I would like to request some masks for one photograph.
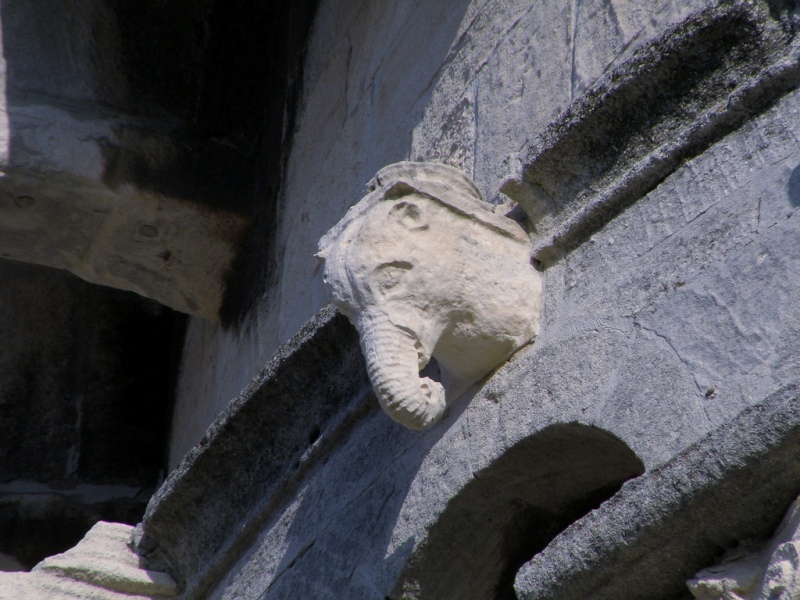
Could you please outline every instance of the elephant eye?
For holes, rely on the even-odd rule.
[[[378,266],[375,271],[375,279],[379,289],[386,290],[393,288],[403,279],[405,273],[412,269],[413,265],[409,262],[405,261],[391,261],[393,262],[384,263]]]

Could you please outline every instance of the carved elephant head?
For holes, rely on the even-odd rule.
[[[382,407],[393,419],[413,429],[424,429],[441,419],[446,405],[483,377],[538,333],[540,308],[541,276],[530,263],[530,241],[518,223],[493,212],[493,206],[483,201],[477,187],[460,170],[440,164],[400,162],[382,169],[368,185],[369,192],[320,242],[319,258],[325,261],[324,280],[333,303],[349,318],[358,330],[372,385]],[[438,381],[420,374],[433,356],[440,367]]]

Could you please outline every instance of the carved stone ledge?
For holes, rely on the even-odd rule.
[[[534,229],[533,256],[545,264],[555,261],[581,244],[633,202],[645,195],[683,163],[770,106],[776,99],[800,85],[800,46],[796,34],[796,17],[786,14],[773,16],[767,3],[741,1],[717,2],[692,16],[635,52],[631,58],[603,77],[541,134],[525,152],[507,159],[508,178],[500,190],[521,205],[529,216]]]
[[[324,460],[362,419],[376,408],[356,333],[346,318],[331,307],[324,308],[288,342],[280,347],[266,367],[217,418],[198,445],[186,455],[152,498],[134,537],[134,547],[152,566],[169,572],[182,588],[184,600],[206,598],[209,590],[276,514],[287,497],[291,497],[310,470]]]
[[[89,282],[134,292],[153,299],[180,312],[216,320],[225,296],[226,280],[251,225],[249,218],[237,213],[203,206],[198,203],[152,193],[127,185],[114,189],[104,183],[70,174],[55,174],[4,168],[0,184],[0,258],[64,269]]]
[[[589,598],[596,600],[617,600],[621,598],[678,598],[688,595],[683,582],[741,539],[762,539],[772,534],[800,488],[800,401],[800,386],[791,382],[750,407],[661,466],[625,484],[620,492],[586,517],[571,525],[517,573],[515,588],[520,599],[529,600]]]

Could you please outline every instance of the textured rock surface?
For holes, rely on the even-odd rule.
[[[800,85],[800,46],[795,38],[789,18],[761,3],[741,2],[711,3],[674,27],[670,27],[597,82],[518,157],[511,157],[509,169],[519,160],[518,175],[503,184],[502,190],[521,203],[530,217],[536,233],[534,257],[548,263],[581,244],[608,221],[653,188],[683,163],[772,103],[778,97]]]
[[[313,257],[319,238],[340,219],[361,193],[364,184],[381,166],[402,160],[442,162],[465,170],[493,204],[501,200],[498,190],[508,175],[503,161],[528,147],[548,124],[600,76],[644,43],[708,2],[704,0],[659,0],[645,4],[624,1],[580,0],[507,1],[459,0],[445,4],[392,1],[370,4],[354,0],[346,3],[321,1],[309,43],[303,79],[303,100],[293,135],[274,250],[275,280],[245,325],[237,331],[199,320],[190,322],[176,422],[181,433],[170,454],[172,467],[202,436],[207,425],[254,376],[278,346],[294,334],[327,301],[321,269]]]
[[[529,239],[521,225],[495,212],[464,173],[442,164],[402,162],[381,169],[368,186],[371,190],[320,242],[319,258],[325,262],[325,283],[334,305],[345,314],[358,330],[372,385],[382,407],[393,419],[412,429],[425,429],[442,418],[446,406],[537,334],[541,309],[541,276],[531,264]],[[435,362],[427,375],[419,373],[428,367],[432,358]]]
[[[98,522],[76,547],[64,553],[50,557],[40,563],[30,572],[0,573],[0,598],[11,600],[24,598],[41,599],[53,599],[70,598],[93,600],[156,600],[177,595],[177,587],[170,577],[164,573],[147,569],[140,565],[141,559],[128,546],[133,528],[122,524]]]
[[[663,505],[654,506],[652,515],[636,520],[629,514],[610,516],[604,525],[590,519],[563,534],[521,571],[516,583],[519,594],[529,598],[620,597],[650,597],[658,587],[653,572],[665,573],[666,564],[650,570],[647,576],[632,565],[649,553],[649,561],[679,556],[684,565],[702,563],[750,536],[767,536],[797,490],[797,478],[780,458],[761,457],[757,448],[769,442],[774,432],[783,431],[789,439],[797,428],[790,416],[764,417],[764,422],[737,429],[743,433],[736,436],[722,424],[733,412],[753,405],[753,400],[794,379],[797,353],[792,323],[797,322],[798,235],[794,216],[798,207],[797,182],[800,159],[797,148],[800,95],[795,91],[681,168],[556,265],[546,270],[546,289],[563,277],[560,298],[547,296],[541,354],[557,337],[612,335],[628,331],[630,336],[616,351],[643,358],[634,369],[616,360],[610,390],[585,390],[589,394],[609,395],[592,409],[597,419],[630,444],[650,469],[646,455],[655,452],[653,467],[664,460],[682,470],[680,446],[705,431],[720,428],[719,436],[732,435],[723,454],[710,446],[703,451],[711,462],[730,459],[733,466],[755,462],[755,469],[772,473],[780,488],[747,508],[738,496],[743,488],[763,490],[770,486],[760,481],[735,486],[729,498],[716,500],[715,510],[740,523],[741,531],[707,531],[694,540],[712,545],[691,548],[696,517],[690,517],[685,533],[675,521],[675,543],[654,542],[650,550],[638,551],[633,540],[647,545],[646,529],[659,521]],[[635,523],[630,539],[608,542],[622,521]],[[695,485],[703,479],[693,471],[683,474],[679,489]],[[674,576],[662,597],[680,597],[682,591]],[[638,425],[631,430],[619,419],[634,414]],[[637,264],[637,272],[623,275],[622,265]],[[583,366],[580,371],[591,380],[609,380],[592,374]],[[622,567],[620,555],[631,554],[630,567]],[[784,418],[792,423],[788,431],[776,426]],[[580,390],[583,385],[569,382],[566,389]],[[547,367],[539,373],[563,377]],[[697,501],[684,497],[689,508]],[[601,565],[614,564],[613,573]]]
[[[553,599],[594,598],[612,600],[622,598],[690,598],[685,581],[699,565],[707,564],[726,550],[736,548],[741,540],[763,539],[774,531],[797,491],[800,471],[796,458],[800,445],[800,409],[797,384],[790,384],[754,404],[698,442],[677,453],[674,458],[625,485],[619,493],[603,505],[566,529],[519,571],[514,585],[520,599]]]
[[[757,552],[749,552],[741,548],[725,557],[724,561],[717,565],[702,570],[687,582],[693,596],[699,600],[723,600],[730,599],[753,600],[789,600],[800,595],[800,579],[798,572],[800,561],[800,501],[795,500],[774,535],[763,549]]]
[[[291,341],[281,348],[259,375],[214,423],[198,446],[188,453],[151,500],[137,539],[137,550],[153,564],[169,569],[186,588],[188,597],[205,598],[208,590],[236,560],[288,498],[295,496],[307,475],[326,463],[332,451],[367,413],[379,413],[372,395],[356,333],[345,317],[329,307],[308,323]],[[375,415],[390,423],[383,414]]]
[[[225,278],[251,223],[238,202],[228,199],[248,193],[247,159],[229,145],[208,142],[191,129],[195,113],[207,97],[203,87],[209,31],[204,22],[211,3],[205,0],[185,1],[178,20],[173,8],[150,3],[139,12],[93,0],[81,0],[79,9],[47,3],[10,1],[0,11],[3,50],[0,71],[0,257],[68,270],[91,282],[137,292],[178,310],[215,319],[223,300]],[[219,208],[222,197],[229,209]]]
[[[517,594],[533,598],[679,598],[688,594],[684,580],[745,537],[770,535],[799,489],[793,469],[798,430],[796,380],[800,315],[800,242],[796,212],[798,205],[800,93],[786,94],[685,163],[621,213],[612,211],[590,237],[545,268],[542,330],[534,345],[523,349],[464,402],[454,404],[440,423],[422,433],[407,431],[374,411],[354,409],[364,398],[356,394],[340,401],[356,415],[344,425],[328,411],[329,432],[342,431],[339,443],[327,446],[290,487],[249,501],[259,516],[226,543],[225,568],[196,573],[203,561],[185,558],[173,564],[182,577],[206,580],[202,593],[212,598],[349,597],[448,597],[442,590],[457,590],[456,598],[487,590],[510,595],[514,571],[525,563],[516,579]],[[188,508],[214,489],[234,459],[224,427],[238,418],[230,411],[155,503],[150,518],[164,524],[163,532],[153,529],[151,543],[162,541],[164,555],[192,548]],[[482,524],[464,529],[470,543],[452,544],[437,562],[426,549],[443,547],[437,530],[454,530],[456,522]],[[325,407],[324,397],[306,396],[299,381],[276,391],[276,406],[298,396]],[[534,493],[558,478],[563,504],[551,506]],[[576,447],[567,453],[552,428],[571,425]],[[591,489],[572,487],[587,471],[607,474]],[[488,525],[493,501],[503,516],[494,530]],[[173,515],[182,515],[182,533],[167,527]],[[605,455],[609,461],[590,464],[580,457]],[[181,480],[194,482],[191,495],[182,496]],[[480,570],[471,560],[476,555],[493,568]],[[294,364],[300,372],[316,373],[313,366]],[[756,490],[748,500],[738,498],[744,488]],[[621,481],[640,472],[645,474],[619,488]],[[619,489],[611,501],[586,514]],[[209,549],[221,543],[210,536]]]

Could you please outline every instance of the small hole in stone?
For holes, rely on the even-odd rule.
[[[313,445],[319,438],[321,433],[319,428],[318,426],[314,426],[314,427],[309,435],[309,445]]]
[[[14,202],[17,207],[22,208],[27,208],[32,206],[35,204],[35,200],[32,196],[22,195],[15,198]]]
[[[140,234],[145,237],[156,237],[159,233],[158,229],[154,226],[148,224],[144,224],[140,226],[139,231]]]

